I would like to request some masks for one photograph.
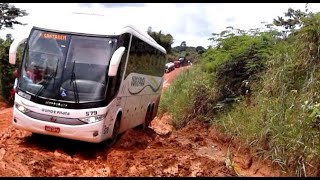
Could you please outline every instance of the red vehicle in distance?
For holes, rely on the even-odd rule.
[[[173,62],[175,67],[175,68],[179,68],[180,66],[180,62],[181,61],[177,60]]]

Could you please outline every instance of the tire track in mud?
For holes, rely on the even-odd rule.
[[[230,139],[217,133],[214,129],[203,123],[199,122],[191,122],[185,127],[179,130],[175,130],[172,126],[170,116],[166,114],[162,117],[156,117],[151,124],[151,129],[146,131],[136,128],[125,132],[113,146],[109,147],[104,144],[93,144],[54,137],[42,135],[38,135],[16,129],[9,125],[11,122],[12,108],[0,110],[0,120],[6,122],[5,127],[0,133],[0,176],[18,176],[29,177],[40,176],[44,177],[71,176],[99,177],[114,176],[150,176],[154,177],[161,176],[232,176],[238,176],[234,170],[227,167],[226,162],[226,152],[231,143]],[[244,176],[279,176],[280,172],[267,165],[271,163],[261,161],[257,161],[248,152],[238,153],[236,145],[231,147],[234,157],[234,162],[238,173]],[[175,75],[167,74],[165,78],[171,78],[169,84],[174,77],[178,73],[176,68]]]

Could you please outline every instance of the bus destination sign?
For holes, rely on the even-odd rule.
[[[47,33],[41,33],[40,36],[41,38],[52,39],[61,40],[66,41],[67,39],[66,35],[59,34]]]

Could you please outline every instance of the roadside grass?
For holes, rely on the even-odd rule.
[[[163,94],[160,101],[158,114],[162,114],[167,112],[174,117],[173,122],[174,127],[179,128],[183,127],[191,118],[193,114],[195,102],[197,101],[197,96],[201,90],[207,92],[208,89],[211,89],[210,84],[210,75],[206,73],[197,65],[193,65],[192,67],[180,73],[175,79],[167,90]]]
[[[208,121],[219,130],[240,141],[243,145],[251,147],[259,157],[271,160],[290,176],[319,176],[320,172],[320,65],[320,14],[318,13],[303,19],[304,26],[284,39],[278,38],[272,34],[265,33],[258,37],[245,36],[238,38],[231,36],[221,40],[220,45],[207,51],[203,56],[199,64],[188,71],[179,75],[162,97],[160,104],[160,113],[169,112],[173,117],[174,126],[178,128],[182,127],[190,120],[195,118]],[[240,83],[244,80],[249,80],[249,93],[243,93]],[[219,107],[220,102],[225,102],[231,96],[237,100],[224,107]]]

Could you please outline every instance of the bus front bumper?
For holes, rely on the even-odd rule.
[[[70,139],[94,143],[100,143],[102,140],[102,133],[103,121],[98,122],[90,124],[80,125],[68,125],[60,124],[49,122],[38,120],[27,116],[18,110],[14,105],[13,116],[13,120],[12,125],[16,128],[36,133],[54,136]]]

